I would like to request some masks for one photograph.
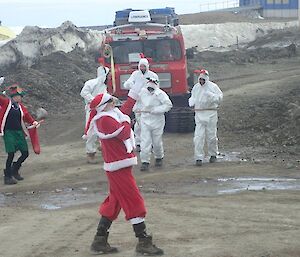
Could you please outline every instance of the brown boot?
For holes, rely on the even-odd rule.
[[[135,234],[139,241],[136,247],[136,252],[145,255],[162,255],[164,254],[163,250],[155,246],[152,242],[152,236],[148,235],[146,231],[146,226],[144,222],[141,223],[133,225],[133,229],[135,233]]]
[[[143,238],[139,238],[139,241],[136,247],[136,252],[141,254],[150,255],[162,255],[164,254],[163,250],[155,246],[152,242],[152,236],[148,235],[147,236]]]
[[[97,232],[94,238],[94,240],[90,248],[91,252],[94,254],[101,254],[114,253],[118,252],[118,249],[115,247],[111,247],[107,241],[109,233],[108,231],[112,223],[112,221],[107,218],[103,216],[102,216],[100,220],[97,228]]]
[[[23,180],[25,179],[20,175],[19,171],[21,166],[21,164],[16,163],[18,162],[13,162],[12,169],[12,175],[15,179],[20,181]]]
[[[13,178],[11,174],[11,170],[4,169],[4,184],[7,185],[12,185],[17,184],[17,181]]]
[[[97,162],[96,158],[95,157],[96,153],[87,153],[87,163],[92,164],[96,164]]]
[[[108,235],[109,234],[107,231],[107,234],[103,236],[101,236],[95,235],[94,240],[91,245],[90,249],[93,254],[102,254],[117,253],[118,251],[119,250],[115,247],[111,247],[110,245],[107,241]]]

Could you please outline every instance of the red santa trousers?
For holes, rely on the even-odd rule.
[[[109,182],[109,195],[100,206],[99,213],[107,218],[112,221],[116,219],[121,209],[124,211],[126,220],[138,217],[144,218],[146,214],[146,210],[143,198],[137,186],[135,179],[132,174],[132,167],[127,167],[125,168],[111,172],[106,172],[107,177]]]

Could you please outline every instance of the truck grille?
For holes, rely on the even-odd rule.
[[[159,78],[160,84],[160,88],[171,88],[171,74],[169,73],[157,73],[157,74]]]

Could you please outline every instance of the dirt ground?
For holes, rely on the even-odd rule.
[[[165,134],[165,160],[163,169],[151,168],[150,173],[140,173],[138,165],[134,170],[138,184],[145,198],[148,210],[147,223],[149,231],[153,233],[155,243],[165,250],[165,256],[176,257],[300,257],[300,195],[300,159],[298,143],[284,144],[284,138],[278,131],[285,129],[284,122],[293,122],[288,115],[288,109],[278,112],[281,116],[273,124],[274,116],[269,117],[264,103],[271,104],[269,100],[296,101],[300,97],[292,94],[299,88],[300,74],[300,57],[293,57],[268,62],[218,65],[211,62],[204,65],[210,70],[214,70],[212,79],[217,80],[224,93],[224,102],[220,111],[219,138],[221,154],[216,164],[205,163],[201,168],[194,166],[193,155],[193,134]],[[107,191],[107,182],[102,167],[103,162],[99,152],[99,163],[95,165],[86,164],[85,159],[84,143],[81,139],[83,124],[83,104],[79,105],[71,111],[59,115],[50,113],[50,117],[40,129],[42,152],[39,156],[32,154],[22,168],[25,180],[13,186],[0,185],[0,257],[51,257],[90,256],[89,247],[93,238],[99,218],[97,210]],[[110,243],[119,247],[120,253],[113,256],[131,257],[136,255],[134,251],[136,241],[130,224],[125,222],[123,212],[111,228]],[[261,121],[252,125],[247,114],[251,108],[255,108],[256,116]],[[1,141],[0,160],[3,165],[6,157]],[[280,139],[266,143],[265,137],[275,138],[277,131]],[[296,131],[299,136],[299,126],[295,124]]]

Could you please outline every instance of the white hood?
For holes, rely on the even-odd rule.
[[[97,78],[100,83],[104,83],[109,72],[109,68],[105,67],[106,66],[101,66],[97,68]]]
[[[147,66],[146,67],[146,73],[149,69],[149,63],[147,59],[145,58],[141,58],[138,65],[138,69],[140,70],[140,66],[143,65]]]

